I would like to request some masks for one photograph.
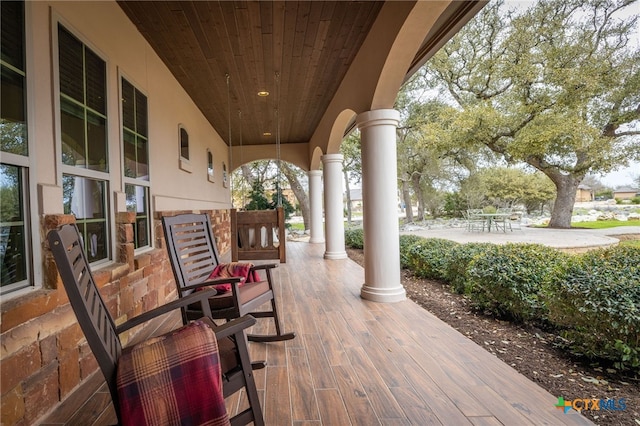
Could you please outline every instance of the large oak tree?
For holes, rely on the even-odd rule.
[[[510,163],[526,163],[541,171],[554,183],[557,192],[549,227],[570,228],[572,210],[578,186],[587,173],[596,174],[605,173],[640,158],[640,49],[629,42],[637,16],[629,15],[629,11],[639,6],[636,0],[544,0],[535,3],[526,10],[508,11],[502,2],[491,3],[433,57],[419,77],[427,87],[440,91],[440,99],[445,99],[451,107],[447,114],[448,118],[439,131],[439,139],[451,147],[470,147],[482,145],[503,156]]]

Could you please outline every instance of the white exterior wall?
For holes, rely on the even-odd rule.
[[[29,118],[33,131],[29,140],[35,140],[37,169],[36,181],[44,195],[42,205],[32,213],[62,213],[62,203],[60,183],[61,174],[57,173],[60,147],[59,136],[57,62],[55,41],[57,37],[56,22],[60,22],[107,62],[107,97],[109,152],[112,203],[115,193],[123,191],[119,92],[120,78],[125,77],[148,97],[151,195],[153,210],[176,210],[188,208],[228,208],[230,204],[229,189],[222,186],[222,162],[228,163],[228,148],[157,55],[116,3],[116,2],[27,2],[31,17],[31,23],[27,22],[27,55],[35,65],[27,70],[29,78],[29,105],[35,111]],[[191,174],[179,168],[179,127],[180,123],[189,131]],[[215,184],[207,181],[207,147],[214,155]],[[116,210],[112,204],[111,214]]]

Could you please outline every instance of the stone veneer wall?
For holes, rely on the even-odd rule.
[[[44,246],[44,288],[1,303],[0,346],[0,421],[1,425],[33,424],[51,411],[99,369],[70,306],[45,237],[49,230],[74,221],[72,215],[48,215],[42,219],[41,235]],[[120,212],[116,219],[116,263],[93,272],[94,278],[113,317],[119,323],[167,302],[177,297],[171,268],[166,253],[161,221],[162,215],[172,215],[184,212],[157,212],[154,218],[155,248],[134,256],[133,231],[134,214]],[[230,218],[228,210],[205,211],[211,216],[215,236],[221,255],[230,251]],[[122,336],[124,345],[132,336]]]

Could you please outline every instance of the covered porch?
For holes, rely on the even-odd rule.
[[[345,425],[353,424],[480,425],[556,425],[591,424],[573,410],[566,414],[554,407],[558,396],[550,394],[410,300],[393,303],[377,303],[360,298],[360,290],[364,277],[364,269],[349,259],[325,261],[323,245],[294,242],[287,244],[287,262],[276,269],[276,278],[286,329],[297,331],[297,338],[283,343],[251,343],[252,359],[267,359],[268,367],[255,372],[266,423],[272,425]],[[41,424],[114,424],[115,415],[109,404],[109,395],[104,386],[94,393],[86,391],[91,383],[97,389],[103,380],[99,372]],[[244,402],[240,399],[227,401],[229,409],[234,410]]]

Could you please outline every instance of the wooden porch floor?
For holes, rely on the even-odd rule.
[[[365,301],[358,296],[365,276],[363,269],[349,259],[325,261],[323,257],[324,246],[305,243],[287,243],[287,263],[274,270],[285,330],[297,332],[295,340],[279,343],[250,343],[252,359],[266,359],[269,366],[255,373],[267,425],[460,425],[584,425],[592,423],[574,411],[565,414],[555,407],[557,396],[552,395],[411,301],[388,304]],[[94,425],[115,423],[115,414],[108,404],[109,395],[104,386],[88,399],[78,411],[68,407],[81,405],[77,402],[52,414],[46,424],[88,424],[87,415]],[[245,403],[243,395],[228,399],[229,410],[233,411]],[[255,327],[265,327],[264,319]]]

